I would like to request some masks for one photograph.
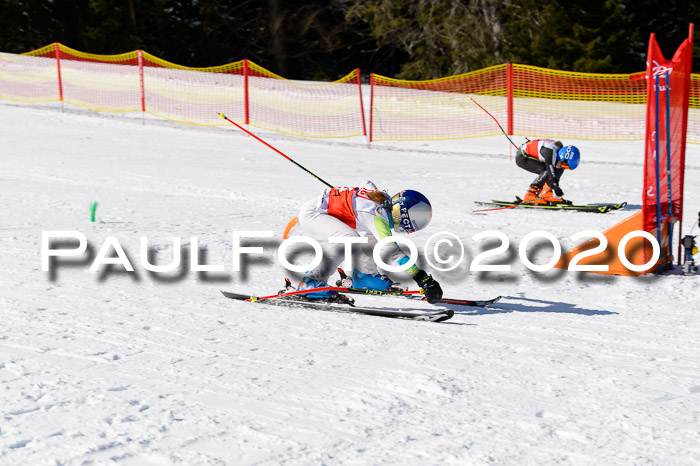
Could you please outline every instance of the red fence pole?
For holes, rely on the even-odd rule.
[[[62,112],[63,110],[63,100],[64,102],[63,94],[62,77],[61,73],[60,56],[60,44],[57,42],[55,42],[55,52],[57,63],[57,67],[58,85],[59,95],[62,106]]]
[[[145,105],[145,95],[144,76],[143,55],[143,51],[139,49],[138,52],[138,63],[140,82],[140,86],[142,113],[145,113],[146,110]]]
[[[362,93],[361,82],[361,72],[359,68],[356,69],[357,75],[358,87],[360,103],[360,111],[362,119],[363,131],[363,135],[367,136],[367,135],[364,112]]]
[[[374,80],[374,74],[370,73],[370,96],[369,127],[369,142],[372,142],[373,138],[373,114]]]
[[[249,125],[249,81],[248,76],[249,78],[249,73],[248,60],[244,58],[243,62],[244,78],[244,103],[245,119],[244,121],[246,125]]]
[[[513,135],[514,122],[513,113],[514,82],[513,69],[513,64],[508,62],[507,67],[507,112],[508,116],[507,129],[508,135]]]

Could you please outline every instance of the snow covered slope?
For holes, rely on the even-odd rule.
[[[507,199],[524,193],[533,176],[515,167],[505,137],[434,143],[382,143],[368,149],[363,140],[318,141],[263,134],[268,141],[331,184],[352,186],[369,179],[391,192],[406,188],[419,190],[431,200],[435,213],[430,227],[410,237],[421,248],[435,232],[453,232],[467,249],[464,263],[452,272],[434,272],[448,297],[480,299],[504,295],[496,309],[462,309],[450,322],[435,324],[258,305],[224,299],[219,289],[268,294],[278,290],[289,273],[280,266],[275,255],[284,228],[301,203],[317,195],[324,185],[235,128],[203,129],[80,112],[4,104],[0,106],[1,147],[0,206],[0,464],[9,464],[466,464],[700,464],[700,277],[671,276],[630,278],[577,274],[559,270],[531,273],[518,259],[517,244],[530,231],[544,230],[556,235],[565,250],[575,244],[568,237],[583,230],[602,231],[633,213],[641,204],[642,144],[580,141],[582,165],[561,179],[566,197],[576,202],[629,201],[628,209],[603,215],[562,212],[508,211],[469,215],[474,200]],[[188,265],[168,274],[150,273],[140,263],[140,238],[146,236],[155,262],[166,265],[173,256],[173,237],[182,237],[182,255],[189,256],[191,237],[198,237],[203,263],[224,265],[224,272],[190,272]],[[80,230],[89,240],[88,256],[58,260],[50,272],[41,272],[41,231]],[[512,272],[470,273],[468,264],[486,245],[471,236],[490,229],[505,233],[512,247],[495,262],[512,264]],[[242,272],[232,272],[232,231],[273,230],[275,237],[252,242],[265,247],[265,254],[249,257]],[[689,146],[684,234],[700,211],[700,147]],[[90,273],[91,260],[109,236],[118,239],[136,270],[130,274],[117,265]],[[358,297],[358,303],[383,307],[405,305],[399,298]],[[551,247],[532,247],[530,259],[541,264],[551,258]],[[90,223],[90,204],[98,201],[97,222]]]

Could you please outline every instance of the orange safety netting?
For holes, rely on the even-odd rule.
[[[356,69],[341,79],[330,83],[303,82],[286,80],[249,61],[250,67],[249,79],[250,125],[289,134],[319,137],[343,137],[366,135],[360,84],[360,70]],[[295,128],[322,128],[315,134],[302,134]]]
[[[504,64],[452,77],[426,81],[403,81],[372,74],[372,104],[370,120],[370,140],[428,140],[464,138],[500,134],[500,130],[491,117],[471,101],[471,96],[491,114],[509,134],[526,136],[610,140],[644,139],[646,88],[643,75],[635,74],[626,75],[579,73],[559,71],[523,65]]]
[[[514,64],[514,101],[513,122],[514,134],[565,138],[601,140],[632,140],[644,138],[645,105],[646,101],[646,84],[641,74],[602,74],[566,72]]]
[[[507,65],[498,65],[466,74],[427,81],[406,81],[393,79],[374,74],[371,77],[370,141],[391,140],[425,140],[452,139],[492,135],[499,132],[498,128],[490,117],[469,99],[470,94],[504,126],[507,119]]]
[[[22,55],[0,55],[0,99],[27,102],[44,102],[59,101],[98,111],[121,112],[141,111],[159,117],[188,124],[222,126],[218,113],[224,113],[235,121],[276,132],[309,137],[347,137],[365,134],[361,95],[359,70],[355,70],[339,81],[318,83],[298,82],[282,78],[247,60],[216,67],[191,68],[173,64],[142,51],[135,51],[119,55],[100,55],[83,53],[57,43]]]
[[[689,97],[688,126],[687,124],[687,143],[691,143],[700,144],[700,74],[691,74]]]
[[[27,102],[64,102],[98,111],[121,112],[141,111],[155,116],[189,124],[222,126],[217,114],[221,111],[237,122],[273,131],[308,137],[345,137],[366,134],[358,69],[338,81],[327,83],[312,83],[286,80],[247,60],[216,67],[191,68],[173,64],[142,51],[135,51],[119,55],[87,54],[59,44],[53,44],[22,55],[0,54],[0,99]],[[636,140],[644,138],[645,86],[643,74],[615,75],[566,72],[521,65],[504,64],[457,76],[427,81],[400,81],[377,75],[371,76],[370,140],[430,140],[463,138],[501,134],[498,126],[470,97],[487,109],[509,134],[525,136],[609,140]],[[700,75],[692,75],[687,141],[700,144]]]

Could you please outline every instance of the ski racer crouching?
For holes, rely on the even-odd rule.
[[[329,237],[359,237],[361,232],[367,233],[368,243],[357,244],[353,250],[361,253],[354,259],[357,264],[352,273],[352,287],[373,290],[387,290],[397,285],[385,275],[380,275],[371,253],[378,240],[392,236],[392,230],[411,233],[425,228],[431,220],[432,210],[428,199],[417,191],[405,190],[391,197],[369,181],[361,187],[325,189],[319,198],[303,205],[298,216],[300,225],[307,235],[323,243],[324,259],[317,268],[306,273],[296,290],[302,290],[329,286],[326,281],[344,259],[345,243],[328,243]],[[443,294],[439,283],[415,265],[405,270],[423,290],[428,303],[437,303]],[[392,262],[402,265],[410,260],[396,243],[389,243]],[[336,293],[332,291],[321,291],[304,295],[310,298],[319,299],[332,298]]]
[[[559,185],[559,181],[565,169],[573,170],[578,166],[580,159],[580,150],[573,145],[563,146],[562,142],[549,139],[536,139],[527,142],[520,147],[516,156],[516,164],[521,168],[538,175],[536,179],[532,182],[522,202],[533,205],[571,203],[562,198],[563,192]]]

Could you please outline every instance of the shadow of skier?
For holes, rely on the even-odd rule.
[[[452,305],[447,305],[448,308],[454,310],[456,315],[485,315],[516,312],[542,312],[565,313],[575,314],[588,316],[605,315],[615,315],[619,312],[583,308],[575,304],[537,299],[520,297],[513,297],[505,296],[496,304],[487,308],[475,308],[465,309],[465,307]],[[524,301],[540,305],[532,305],[502,302],[509,299],[516,301]]]

